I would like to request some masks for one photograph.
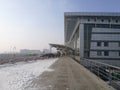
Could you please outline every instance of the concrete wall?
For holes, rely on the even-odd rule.
[[[95,18],[91,17],[93,18],[89,17],[85,17],[80,19],[80,23],[84,23],[93,24],[93,23],[100,24],[110,24],[112,21],[112,24],[120,24],[120,21],[116,22],[116,20],[114,19],[108,18],[110,19],[107,18],[100,17],[102,18],[94,17]],[[88,20],[89,18],[89,22]],[[102,20],[103,20],[103,21],[102,22]],[[109,21],[110,20],[110,23]]]
[[[104,33],[116,33],[114,32],[119,33],[120,33],[120,29],[107,28],[93,28],[92,31],[92,33],[96,32],[99,33],[103,32]]]
[[[113,60],[115,59],[111,60],[107,59],[102,60],[98,59],[94,59],[97,60],[99,62],[100,62],[112,65],[120,67],[120,61],[118,60]]]
[[[97,41],[102,40],[103,40],[110,41],[108,40],[116,41],[116,40],[120,41],[120,34],[93,34],[92,36],[92,40],[99,40]]]
[[[97,55],[97,51],[90,51],[90,58],[104,58],[102,59],[109,58],[114,58],[112,59],[117,58],[117,59],[120,58],[119,53],[120,52],[114,51],[109,51],[109,56],[104,56],[104,51],[100,51],[102,52],[102,55],[100,56]]]
[[[108,46],[106,47],[104,46],[104,42],[101,42],[101,46],[97,46],[97,42],[91,42],[91,46],[90,49],[93,50],[120,50],[119,43],[117,42],[108,42]]]
[[[84,24],[80,24],[79,27],[79,31],[80,43],[80,56],[81,58],[84,57]]]
[[[91,50],[90,53],[90,58],[118,58],[116,59],[120,58],[119,54],[120,48],[119,44],[120,42],[120,29],[103,28],[93,28],[92,31],[91,43],[90,50]],[[109,55],[108,56],[104,56],[104,51],[108,51]],[[102,55],[97,55],[97,51],[98,52],[101,51],[102,53]],[[101,42],[101,46],[97,46],[97,42]],[[106,41],[108,42],[108,46],[105,46],[104,43]]]

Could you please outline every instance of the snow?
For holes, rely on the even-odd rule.
[[[57,59],[58,61],[57,57],[56,59],[52,59],[40,60],[32,62],[24,63],[18,63],[11,65],[13,64],[6,64],[6,66],[4,65],[0,65],[0,90],[24,90],[24,87],[29,86],[29,85],[33,79],[37,78],[40,75],[45,71],[54,71],[48,68],[51,66]]]

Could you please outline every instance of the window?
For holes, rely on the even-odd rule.
[[[120,50],[119,52],[119,57],[120,55]]]
[[[109,56],[109,52],[108,51],[104,51],[104,56]]]
[[[104,46],[107,47],[108,46],[108,42],[104,42]]]
[[[104,22],[104,19],[100,20],[103,22]]]
[[[120,29],[120,25],[111,24],[111,28]]]
[[[120,42],[118,42],[118,47],[120,47]]]
[[[93,20],[96,22],[96,19]]]
[[[97,51],[97,56],[102,56],[102,52],[101,51]]]
[[[97,46],[101,46],[101,42],[97,42]]]
[[[118,20],[116,20],[116,23],[118,23]]]
[[[108,24],[96,24],[96,27],[99,28],[109,28],[111,26]]]
[[[90,19],[87,20],[90,21]]]
[[[108,21],[109,22],[111,22],[110,18]]]

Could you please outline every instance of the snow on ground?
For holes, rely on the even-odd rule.
[[[7,64],[6,66],[4,65],[0,65],[0,90],[24,90],[24,87],[29,86],[29,85],[33,79],[37,78],[40,75],[45,71],[52,71],[49,68],[57,59],[58,61],[57,57],[56,59],[52,59],[40,60],[32,62],[26,63],[17,63],[12,65],[10,64],[11,65]]]

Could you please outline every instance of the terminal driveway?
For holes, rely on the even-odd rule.
[[[30,90],[31,87],[32,89],[31,90],[114,90],[113,88],[106,84],[106,83],[96,76],[83,67],[83,66],[76,62],[72,59],[68,57],[62,57],[54,63],[50,68],[50,70],[46,71],[41,75],[37,78],[35,79],[31,82],[31,86],[27,87],[26,86],[26,90]]]

